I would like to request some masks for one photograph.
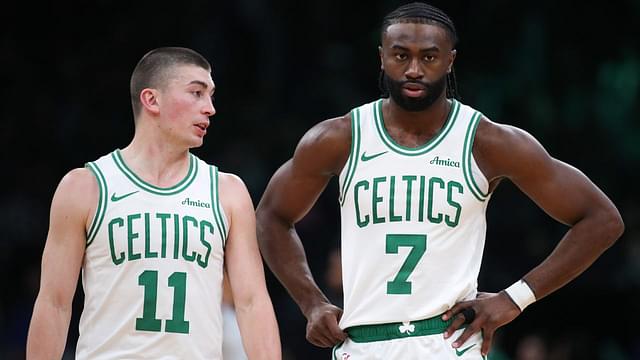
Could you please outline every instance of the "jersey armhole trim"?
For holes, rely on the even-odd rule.
[[[89,169],[94,175],[98,184],[99,194],[97,207],[90,227],[86,237],[87,241],[86,247],[88,247],[93,241],[103,221],[106,211],[108,199],[108,190],[105,178],[98,166],[93,162],[85,163],[85,167]]]
[[[471,192],[476,199],[482,202],[486,200],[489,194],[482,191],[475,180],[473,176],[471,161],[473,145],[478,124],[479,124],[482,114],[476,111],[469,122],[465,137],[462,157],[463,172],[465,181]]]
[[[350,153],[347,168],[347,173],[340,193],[339,202],[341,207],[344,203],[348,190],[357,166],[360,147],[360,109],[356,108],[351,113],[351,131],[352,139]]]
[[[212,209],[215,222],[221,237],[222,245],[223,250],[226,246],[227,234],[227,230],[222,215],[220,208],[219,191],[218,180],[219,182],[218,170],[216,166],[211,165],[210,168],[211,194]]]

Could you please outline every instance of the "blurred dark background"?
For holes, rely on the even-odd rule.
[[[28,326],[39,284],[41,255],[47,233],[49,204],[58,182],[65,173],[118,147],[126,147],[134,132],[127,85],[131,71],[143,53],[158,46],[185,46],[195,49],[210,59],[217,88],[215,103],[217,110],[204,146],[193,152],[225,171],[236,173],[246,181],[256,205],[272,173],[289,158],[303,132],[319,121],[342,114],[377,97],[379,26],[383,16],[404,2],[379,0],[366,2],[273,0],[150,2],[117,3],[103,0],[91,2],[5,2],[0,11],[0,158],[4,167],[0,190],[0,282],[0,359],[23,358]],[[456,67],[462,101],[478,109],[495,121],[522,127],[539,139],[552,155],[581,169],[617,204],[626,222],[626,234],[577,280],[527,309],[519,318],[499,331],[492,359],[640,359],[640,245],[638,241],[640,134],[638,115],[640,108],[640,0],[610,0],[605,2],[488,0],[484,1],[433,1],[454,19],[460,39]],[[497,291],[507,286],[544,259],[567,229],[551,220],[511,184],[503,183],[494,194],[488,212],[489,229],[479,284],[480,291]],[[338,300],[340,295],[331,276],[333,250],[339,246],[339,221],[335,180],[299,227],[317,283]],[[286,359],[329,359],[329,351],[315,348],[304,340],[305,319],[277,281],[268,273],[268,284],[277,313]],[[83,293],[78,291],[74,316],[69,333],[67,357],[73,354]]]

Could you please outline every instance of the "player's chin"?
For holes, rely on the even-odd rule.
[[[188,140],[188,147],[191,148],[195,148],[200,147],[203,145],[204,141],[204,136],[195,136]]]

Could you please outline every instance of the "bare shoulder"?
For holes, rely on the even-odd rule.
[[[297,145],[293,159],[294,165],[303,169],[308,166],[321,169],[321,171],[335,175],[339,173],[346,162],[349,155],[351,143],[351,114],[346,115],[322,121],[308,130]]]
[[[67,173],[61,180],[61,184],[67,184],[75,186],[90,187],[95,187],[97,190],[97,183],[93,174],[88,168],[75,168]]]
[[[68,172],[61,180],[54,195],[51,207],[51,217],[58,216],[69,217],[75,220],[82,221],[85,225],[89,223],[91,217],[97,206],[99,190],[97,180],[92,172],[86,168],[77,168]]]
[[[253,213],[253,204],[244,181],[238,176],[231,173],[219,172],[218,178],[219,186],[219,194],[221,203],[227,214],[231,216],[234,212],[241,211],[247,211],[250,209]]]
[[[218,179],[221,196],[226,195],[231,196],[235,196],[244,194],[248,194],[246,186],[243,180],[238,176],[234,174],[230,173],[223,172],[219,172]]]
[[[527,141],[533,140],[533,136],[521,129],[507,124],[502,124],[492,121],[486,117],[482,116],[478,125],[475,142],[481,144],[493,147],[508,147],[521,144],[526,145]]]
[[[227,219],[229,228],[229,239],[236,238],[238,231],[243,232],[251,228],[255,237],[255,208],[246,186],[242,179],[238,176],[231,173],[219,172],[218,180],[219,182],[219,193],[220,203],[223,209]]]
[[[541,144],[529,133],[519,128],[512,126],[495,122],[483,116],[478,125],[473,147],[473,154],[479,166],[487,178],[491,181],[505,177],[510,178],[514,171],[525,166],[531,168],[537,166],[542,166],[551,159]]]
[[[347,139],[350,143],[351,133],[351,114],[346,114],[346,115],[325,120],[314,125],[311,129],[306,132],[301,141],[300,144],[313,143],[336,142],[342,143]]]
[[[95,194],[98,192],[98,186],[97,181],[93,173],[88,168],[77,168],[68,172],[61,180],[56,191],[56,195],[67,196],[73,199],[84,200],[85,204],[89,197],[93,199]]]

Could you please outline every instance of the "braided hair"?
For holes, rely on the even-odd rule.
[[[428,24],[436,25],[445,29],[455,49],[458,40],[457,33],[452,20],[441,10],[428,4],[420,2],[414,2],[399,7],[388,14],[384,17],[381,28],[381,37],[385,34],[390,25],[401,23]],[[452,65],[451,72],[447,74],[446,98],[458,98],[457,86],[455,72]],[[388,94],[388,91],[384,85],[382,69],[379,76],[379,86],[385,98]]]

